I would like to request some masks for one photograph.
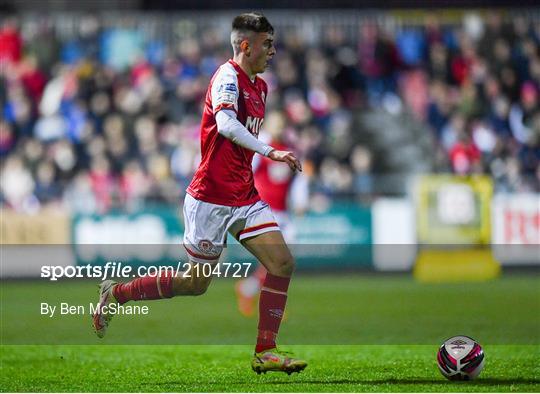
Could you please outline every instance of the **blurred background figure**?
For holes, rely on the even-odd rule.
[[[295,243],[295,218],[303,215],[307,209],[309,194],[307,176],[303,173],[293,173],[286,163],[273,161],[260,155],[255,155],[253,163],[255,186],[262,200],[268,203],[286,242],[291,245]],[[287,126],[285,115],[281,112],[276,111],[266,114],[264,124],[258,138],[278,150],[294,151],[294,142],[297,138],[294,130]],[[254,315],[257,304],[257,300],[267,272],[260,263],[254,272],[247,277],[237,282],[236,289],[238,308],[241,314],[247,317]]]

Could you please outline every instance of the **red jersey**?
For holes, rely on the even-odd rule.
[[[218,111],[224,109],[236,111],[238,121],[244,125],[256,138],[264,119],[267,84],[257,76],[252,82],[246,74],[234,61],[230,60],[219,68],[213,76],[207,91],[201,125],[201,162],[187,190],[190,195],[199,200],[215,204],[230,206],[242,206],[252,204],[260,199],[254,184],[254,180],[252,168],[252,160],[254,152],[238,145],[218,133],[215,115]]]
[[[294,174],[286,163],[273,161],[263,156],[255,169],[254,175],[255,179],[255,185],[262,199],[275,211],[287,211],[287,201],[288,193],[294,177]],[[286,145],[271,141],[270,145],[277,150],[291,150]]]

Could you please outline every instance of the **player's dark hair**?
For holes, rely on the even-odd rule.
[[[250,12],[248,13],[244,13],[235,17],[232,23],[232,30],[246,31],[245,30],[254,32],[259,33],[263,32],[273,34],[275,30],[268,20],[263,14],[256,12]]]

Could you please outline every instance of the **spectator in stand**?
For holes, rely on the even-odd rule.
[[[368,198],[377,188],[374,170],[379,159],[368,143],[357,138],[363,132],[352,126],[359,111],[378,107],[405,109],[429,130],[434,141],[434,170],[461,174],[484,173],[492,176],[499,191],[540,191],[540,30],[529,16],[507,20],[495,10],[482,17],[466,14],[463,23],[443,24],[435,14],[427,14],[424,23],[390,28],[373,20],[358,26],[359,38],[347,38],[345,27],[331,23],[318,38],[299,29],[284,36],[273,64],[264,76],[270,88],[268,111],[282,111],[310,177],[313,191],[326,195]],[[149,201],[177,202],[199,161],[198,124],[205,88],[217,65],[227,61],[229,43],[219,31],[210,28],[195,39],[186,35],[169,45],[161,35],[146,37],[139,19],[120,20],[106,28],[98,16],[81,16],[71,37],[66,39],[50,17],[42,16],[37,19],[6,18],[0,28],[0,142],[1,204],[22,211],[53,203],[64,203],[69,209],[104,212],[119,206],[132,208]]]
[[[22,54],[23,42],[16,19],[12,18],[9,18],[5,20],[0,28],[0,64],[8,66],[11,65],[16,64],[21,60]]]

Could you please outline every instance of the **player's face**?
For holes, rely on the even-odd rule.
[[[253,37],[252,44],[252,51],[251,55],[252,61],[251,67],[253,72],[258,73],[263,73],[268,66],[271,59],[272,59],[276,52],[274,45],[274,39],[272,34],[266,33],[258,33]]]

